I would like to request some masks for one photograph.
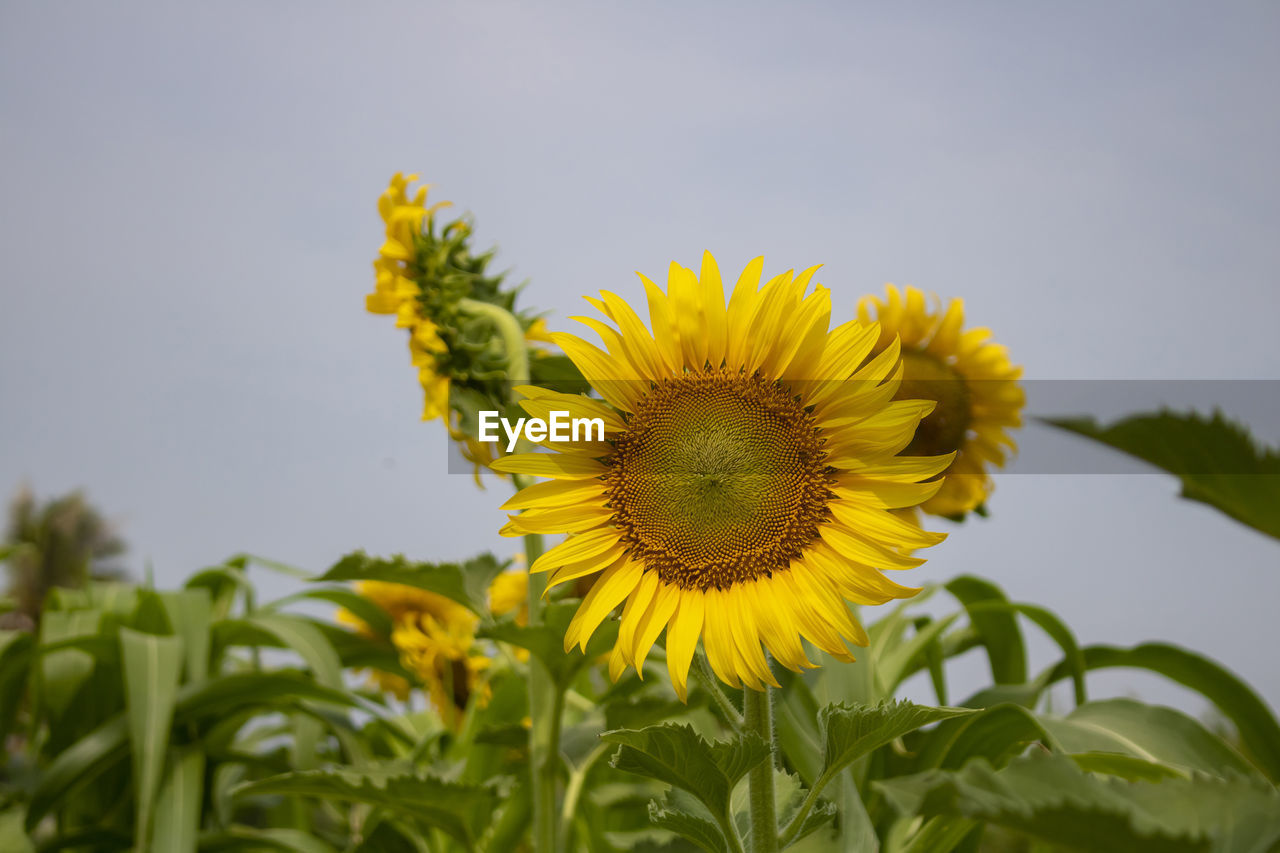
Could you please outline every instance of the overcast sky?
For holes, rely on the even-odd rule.
[[[381,233],[375,202],[392,171],[417,171],[478,220],[480,244],[500,243],[499,263],[530,283],[520,304],[548,310],[557,329],[600,287],[639,299],[635,269],[661,278],[670,259],[692,266],[710,248],[730,275],[761,253],[770,272],[819,263],[840,317],[851,317],[858,297],[891,281],[966,299],[970,320],[990,326],[1032,379],[1280,379],[1277,278],[1280,265],[1279,7],[1272,3],[878,4],[390,4],[168,4],[6,3],[0,12],[0,491],[28,480],[43,497],[82,486],[127,535],[136,574],[149,562],[163,585],[243,549],[319,571],[353,548],[430,559],[514,549],[497,535],[504,483],[481,492],[447,469],[441,426],[418,421],[421,402],[401,331],[362,310]],[[1014,598],[1053,606],[1088,642],[1172,641],[1209,653],[1249,678],[1274,706],[1280,699],[1272,626],[1280,593],[1280,544],[1183,500],[1167,476],[1010,474],[1000,478],[989,519],[960,527],[911,578],[920,583],[974,571],[1001,582]],[[1096,680],[1099,690],[1197,706],[1159,681],[1112,674]],[[1034,663],[1052,663],[1052,647],[1036,641]],[[1268,421],[1259,433],[1280,440],[1280,422]]]

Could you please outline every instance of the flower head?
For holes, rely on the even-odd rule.
[[[419,678],[426,687],[432,703],[445,719],[456,723],[475,694],[482,702],[487,696],[483,675],[491,661],[476,644],[475,637],[478,617],[461,605],[436,593],[404,585],[374,581],[362,581],[357,584],[357,592],[377,605],[388,614],[392,623],[391,641],[399,652],[402,665]],[[402,678],[386,673],[374,673],[374,683],[404,699],[408,694],[408,686]],[[366,634],[372,633],[367,625],[347,611],[342,611],[338,617]]]
[[[854,321],[829,331],[830,291],[810,284],[816,268],[776,276],[760,287],[763,259],[752,261],[738,280],[727,306],[716,261],[706,253],[699,274],[673,263],[665,292],[644,276],[651,331],[623,299],[609,291],[589,300],[613,325],[589,318],[580,320],[601,336],[605,350],[567,333],[552,335],[604,401],[527,386],[522,408],[538,418],[553,410],[604,421],[604,441],[547,443],[554,453],[515,454],[493,463],[499,470],[551,478],[522,490],[504,506],[524,513],[512,516],[504,534],[569,533],[568,538],[533,563],[531,571],[554,571],[548,587],[598,574],[568,629],[564,645],[585,647],[598,625],[621,605],[620,631],[609,662],[615,680],[629,664],[639,670],[660,634],[666,632],[667,666],[677,693],[685,698],[688,669],[700,638],[716,676],[733,686],[776,684],[764,651],[794,671],[812,666],[801,639],[844,661],[853,660],[846,642],[865,646],[869,640],[846,603],[878,604],[919,591],[887,580],[880,570],[912,568],[924,562],[910,553],[942,540],[890,512],[931,498],[941,484],[927,481],[951,463],[951,456],[900,457],[932,402],[894,399],[901,370],[896,344],[864,364],[880,336],[880,328]]]
[[[396,326],[409,330],[408,349],[424,395],[422,420],[441,419],[464,454],[479,469],[495,459],[495,445],[476,441],[474,415],[480,409],[505,407],[507,392],[503,384],[511,355],[483,309],[487,307],[512,313],[516,290],[503,287],[503,276],[486,272],[493,253],[476,254],[470,246],[471,222],[459,218],[436,230],[435,214],[452,203],[445,201],[427,207],[427,186],[409,191],[418,176],[396,173],[377,202],[386,235],[374,262],[375,290],[366,296],[367,311],[396,317]],[[529,342],[546,340],[546,325],[540,318],[514,315]]]
[[[899,396],[933,400],[939,405],[921,424],[906,453],[930,454],[956,453],[939,492],[919,507],[923,512],[955,518],[982,507],[993,488],[987,469],[1004,465],[1016,446],[1008,431],[1021,425],[1021,411],[1026,397],[1017,381],[1023,371],[1010,363],[1005,347],[993,343],[988,328],[964,328],[963,300],[953,299],[943,308],[935,295],[931,307],[920,290],[908,287],[901,291],[889,285],[885,300],[867,296],[858,303],[858,318],[865,323],[877,318],[882,332],[873,352],[892,347],[896,340],[901,349],[904,371]]]

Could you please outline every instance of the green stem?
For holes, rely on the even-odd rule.
[[[561,721],[564,703],[563,693],[557,689],[545,667],[535,658],[529,660],[529,686],[531,791],[534,815],[533,840],[536,853],[552,853],[557,850],[557,794]],[[465,298],[456,303],[461,310],[474,316],[484,316],[493,322],[506,350],[508,391],[516,385],[530,382],[528,353],[524,330],[516,317],[498,305]],[[528,585],[528,624],[533,627],[542,623],[542,598],[545,588],[545,576],[530,573]],[[542,535],[530,534],[524,537],[527,566],[530,570],[543,551]],[[514,475],[513,482],[518,490],[532,483],[530,478]]]
[[[702,688],[706,690],[731,726],[737,732],[743,731],[743,719],[736,707],[719,686],[718,680],[711,671],[703,651],[699,649],[695,652],[692,671]]]
[[[744,730],[756,732],[770,747],[769,760],[762,762],[750,771],[748,778],[752,853],[775,853],[779,850],[774,787],[774,772],[776,757],[773,734],[771,689],[766,685],[764,691],[757,691],[750,688],[744,688]]]

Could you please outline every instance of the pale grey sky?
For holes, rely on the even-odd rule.
[[[477,492],[464,477],[447,476],[440,425],[419,423],[420,399],[401,333],[362,308],[381,231],[374,201],[393,170],[418,171],[478,220],[480,242],[501,241],[500,263],[532,282],[521,303],[549,310],[556,329],[600,287],[637,297],[636,269],[661,277],[670,259],[692,264],[709,248],[727,270],[763,253],[770,271],[818,263],[845,317],[861,295],[892,281],[965,298],[972,320],[991,327],[1031,378],[1280,378],[1275,326],[1280,300],[1280,110],[1280,7],[1270,3],[872,4],[361,4],[9,4],[0,9],[0,491],[28,479],[43,496],[80,486],[124,527],[138,572],[148,559],[163,584],[243,549],[318,570],[353,548],[440,559],[513,546],[497,536],[504,485]],[[1280,545],[1174,496],[1173,480],[1155,476],[1002,476],[989,519],[964,526],[913,574],[917,583],[975,571],[1003,583],[1013,597],[1054,606],[1086,641],[1169,640],[1207,652],[1250,678],[1274,705],[1280,697],[1269,628],[1280,593]],[[1152,680],[1106,676],[1099,689],[1184,701]],[[1051,648],[1035,644],[1035,663],[1050,663]]]

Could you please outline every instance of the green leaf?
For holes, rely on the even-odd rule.
[[[0,630],[0,743],[6,737],[14,721],[18,709],[26,695],[26,683],[30,670],[34,640],[31,634],[24,631]]]
[[[648,811],[650,820],[653,825],[679,835],[708,853],[722,853],[730,849],[729,844],[716,822],[708,817],[684,810],[673,805],[670,798],[664,796],[661,801],[656,800],[649,802]]]
[[[1181,478],[1183,498],[1208,504],[1237,520],[1273,537],[1280,537],[1280,455],[1276,450],[1258,445],[1243,425],[1227,419],[1217,410],[1209,418],[1196,413],[1178,413],[1163,409],[1159,413],[1134,415],[1102,428],[1093,418],[1050,418],[1044,423],[1090,438],[1154,465]]]
[[[205,756],[197,746],[171,754],[162,783],[157,794],[153,836],[152,841],[154,849],[166,853],[195,853],[201,824]]]
[[[345,800],[364,803],[389,810],[440,829],[472,848],[489,824],[500,798],[492,788],[445,781],[420,771],[385,766],[358,770],[318,770],[294,772],[243,785],[234,791],[237,798],[275,794]]]
[[[0,813],[0,849],[12,853],[35,853],[36,849],[23,829],[24,815],[20,807],[11,806]]]
[[[1028,743],[1039,741],[1051,749],[1058,749],[1057,744],[1036,715],[1021,704],[1005,703],[982,709],[968,717],[943,722],[920,746],[916,766],[958,768],[974,758],[982,758],[997,767],[1003,766],[1009,759],[1022,752]]]
[[[148,850],[155,794],[163,770],[182,664],[182,641],[178,637],[146,634],[123,628],[119,632],[126,696],[126,704],[132,752],[137,834],[140,850]]]
[[[272,602],[263,609],[279,610],[296,601],[313,600],[327,601],[349,611],[367,625],[378,637],[389,638],[393,627],[389,614],[373,601],[347,587],[314,587]]]
[[[234,853],[239,850],[248,853],[262,853],[266,851],[282,851],[286,853],[336,853],[335,848],[310,834],[296,829],[280,828],[257,829],[249,827],[235,826],[223,832],[208,833],[200,838],[199,849],[202,853]]]
[[[210,649],[210,628],[213,616],[213,606],[211,596],[207,589],[195,588],[160,593],[159,598],[175,634],[182,638],[184,654],[186,682],[197,683],[208,677]]]
[[[1214,661],[1179,647],[1160,643],[1146,643],[1127,649],[1108,646],[1090,646],[1083,650],[1085,666],[1090,670],[1112,667],[1134,667],[1156,672],[1199,693],[1214,703],[1221,713],[1231,721],[1239,734],[1242,751],[1274,782],[1280,782],[1280,725],[1266,704],[1245,682]],[[1064,661],[1047,673],[1050,681],[1061,679],[1071,671]]]
[[[1015,684],[1027,681],[1027,662],[1024,642],[1014,614],[999,610],[973,608],[975,604],[991,602],[1007,603],[1008,599],[997,584],[974,576],[960,576],[947,583],[946,587],[968,611],[971,623],[981,636],[989,658],[993,679],[996,684]]]
[[[229,620],[217,624],[221,640],[230,644],[245,643],[254,645],[257,632],[265,633],[299,655],[321,684],[331,687],[339,687],[343,684],[341,663],[337,654],[320,629],[309,618],[282,613],[260,612],[241,620]]]
[[[734,832],[731,825],[731,797],[734,786],[751,769],[768,758],[769,748],[762,738],[750,732],[728,741],[706,742],[690,726],[666,724],[638,730],[618,730],[604,733],[599,737],[606,742],[619,744],[619,749],[610,762],[614,768],[661,781],[692,794],[705,807],[727,837]]]
[[[1223,776],[1252,774],[1258,771],[1225,742],[1189,716],[1170,708],[1145,704],[1127,699],[1113,699],[1081,705],[1065,718],[1043,715],[1040,719],[1043,726],[1058,742],[1063,750],[1070,753],[1101,752],[1119,753],[1159,764]]]
[[[607,620],[593,633],[585,654],[576,649],[564,651],[564,638],[569,624],[578,608],[577,604],[556,603],[544,608],[542,624],[534,626],[520,626],[509,620],[481,628],[476,636],[492,639],[526,649],[545,666],[555,683],[562,689],[566,689],[579,672],[596,657],[613,647],[620,624],[615,620]]]
[[[837,773],[863,756],[896,739],[927,725],[950,719],[973,715],[973,710],[958,708],[921,706],[902,700],[873,706],[828,705],[821,710],[819,716],[820,726],[823,733],[823,771],[814,787],[818,791]]]
[[[1184,851],[1265,851],[1280,843],[1280,791],[1270,785],[1238,777],[1229,780],[1201,777],[1145,782],[1129,782],[1085,773],[1067,756],[1035,754],[1014,761],[998,772],[979,759],[959,771],[932,771],[875,783],[891,804],[903,815],[941,816],[972,819],[997,824],[1052,844],[1095,853],[1180,853]]]
[[[344,557],[323,575],[314,580],[331,582],[344,581],[373,580],[407,585],[431,591],[451,599],[480,615],[487,614],[487,590],[493,579],[502,571],[506,564],[500,563],[490,554],[484,554],[461,563],[436,563],[412,562],[399,555],[386,559],[370,557],[361,550]]]
[[[232,674],[218,677],[197,685],[187,685],[180,690],[174,710],[173,726],[214,718],[224,718],[245,707],[276,711],[298,708],[306,701],[362,708],[360,700],[351,693],[322,686],[304,675],[282,671]],[[31,796],[26,817],[28,831],[37,825],[53,808],[129,755],[129,721],[127,713],[119,713],[57,755],[41,776]]]
[[[62,717],[79,689],[92,673],[95,659],[84,651],[68,649],[43,654],[41,662],[41,681],[43,702],[53,717]],[[71,610],[67,611],[46,611],[42,616],[40,627],[40,647],[47,647],[63,641],[97,636],[101,628],[103,614],[94,610]]]

